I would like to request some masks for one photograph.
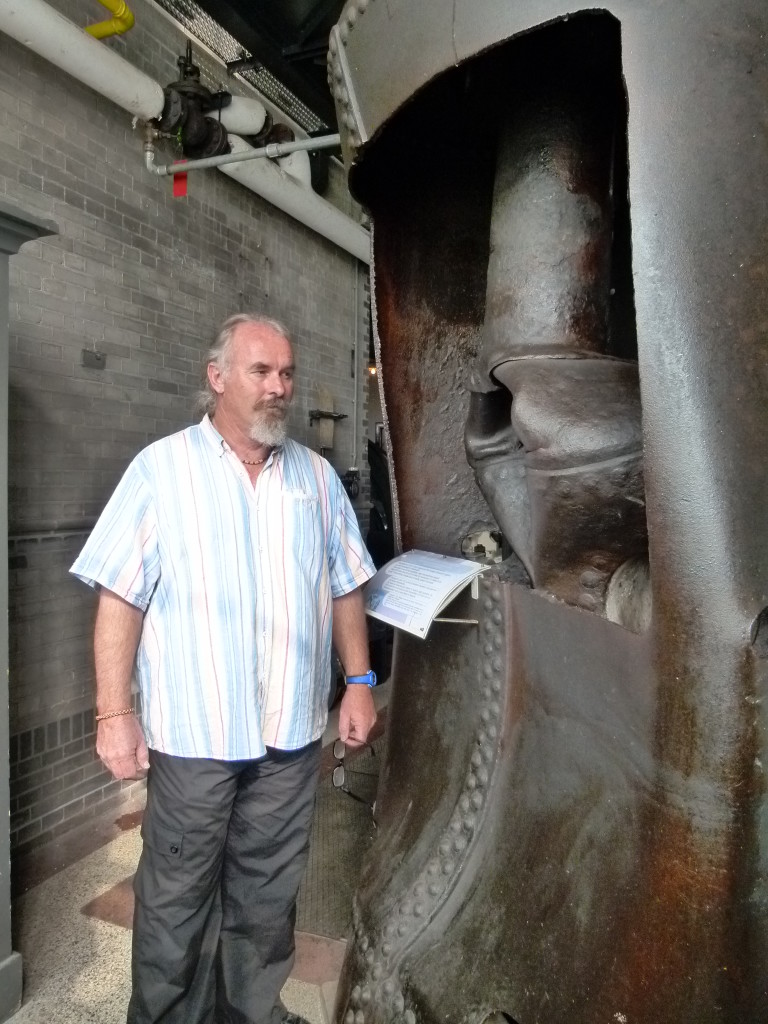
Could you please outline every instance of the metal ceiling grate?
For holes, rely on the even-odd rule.
[[[183,27],[187,32],[206,46],[226,63],[244,56],[251,57],[242,45],[192,0],[156,0],[159,6]],[[239,72],[238,76],[250,84],[309,133],[323,129],[328,126],[266,69]]]

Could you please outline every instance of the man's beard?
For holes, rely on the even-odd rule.
[[[250,430],[250,437],[255,442],[273,447],[281,446],[284,442],[286,437],[286,419],[288,404],[282,401],[263,406],[256,411]]]

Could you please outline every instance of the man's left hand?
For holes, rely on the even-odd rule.
[[[348,684],[340,706],[339,729],[339,737],[349,748],[357,748],[364,745],[377,717],[371,689],[367,685],[357,684]]]

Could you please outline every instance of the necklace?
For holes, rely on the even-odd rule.
[[[257,460],[239,459],[244,465],[254,466],[263,464],[266,460],[267,456]]]

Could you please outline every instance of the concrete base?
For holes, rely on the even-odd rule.
[[[0,963],[0,1024],[12,1017],[21,1006],[22,992],[22,959],[20,955],[14,952]]]

